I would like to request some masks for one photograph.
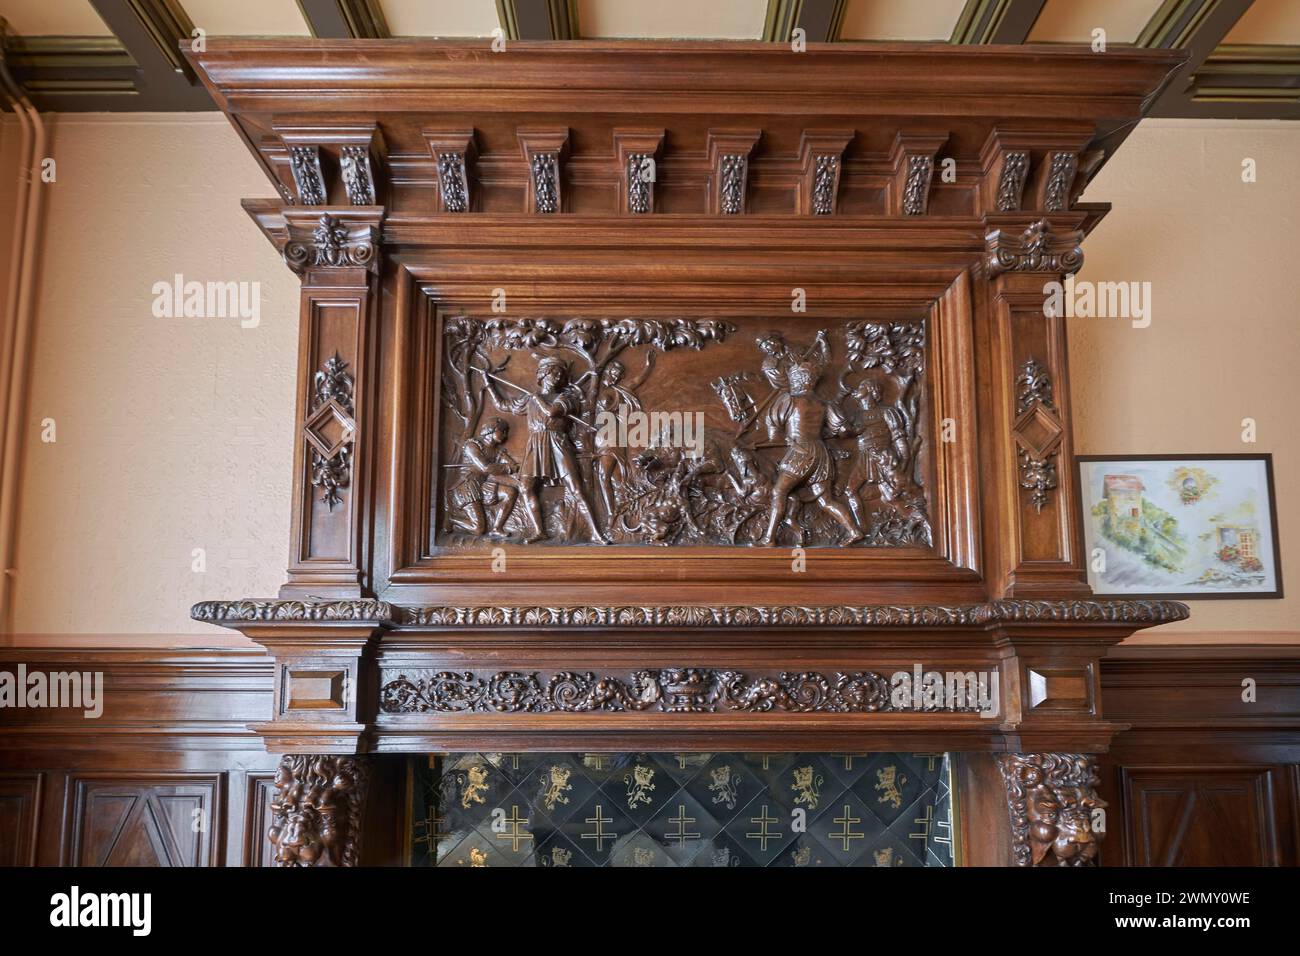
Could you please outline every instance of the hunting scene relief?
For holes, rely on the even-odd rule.
[[[895,547],[932,544],[925,485],[927,446],[923,428],[925,331],[923,323],[853,321],[796,333],[716,320],[493,318],[447,318],[442,330],[435,546],[452,547],[500,541],[514,544],[801,547]]]

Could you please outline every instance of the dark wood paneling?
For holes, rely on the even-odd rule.
[[[40,819],[40,799],[43,775],[38,773],[0,773],[0,866],[35,866],[37,836]]]
[[[70,779],[70,818],[66,826],[72,838],[63,864],[83,866],[206,866],[215,864],[224,826],[221,814],[221,775],[159,774],[145,772],[124,774],[78,774]]]
[[[1109,802],[1109,839],[1103,844],[1102,859],[1106,865],[1159,866],[1225,866],[1298,865],[1297,807],[1300,755],[1300,647],[1248,645],[1140,646],[1117,646],[1102,665],[1103,707],[1108,718],[1131,726],[1116,737],[1102,765],[1102,797]],[[1253,701],[1242,684],[1253,680]]]

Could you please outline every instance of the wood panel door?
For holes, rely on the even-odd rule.
[[[72,776],[69,781],[72,796],[64,865],[93,866],[208,866],[221,856],[218,851],[221,829],[221,775],[169,774],[85,774]]]
[[[1142,866],[1254,866],[1287,865],[1286,854],[1278,839],[1291,815],[1288,805],[1290,789],[1278,767],[1203,766],[1195,767],[1120,767],[1120,787],[1127,824],[1128,864]]]

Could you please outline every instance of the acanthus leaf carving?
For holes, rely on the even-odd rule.
[[[1042,753],[1038,754],[999,754],[997,760],[1005,784],[1012,837],[1013,865],[1027,867],[1049,864],[1074,867],[1095,865],[1102,833],[1093,828],[1094,813],[1107,806],[1096,794],[1098,779],[1094,757],[1088,754]]]
[[[837,190],[840,158],[838,154],[818,154],[815,159],[812,195],[812,211],[814,215],[829,215],[834,214]]]
[[[340,153],[340,172],[349,201],[353,205],[374,205],[377,201],[369,148],[357,145],[344,145]]]
[[[1031,223],[1019,237],[1008,236],[1003,229],[992,230],[986,237],[986,255],[985,264],[991,278],[1006,272],[1076,273],[1083,265],[1083,255],[1080,245],[1082,234],[1076,231],[1060,234],[1054,233],[1048,220],[1040,219]]]
[[[558,212],[558,154],[554,152],[537,152],[531,158],[531,171],[533,179],[535,212],[543,214],[549,214]]]
[[[748,159],[746,153],[725,154],[721,158],[721,184],[720,209],[723,214],[733,215],[743,213],[745,206],[745,188]]]
[[[1044,210],[1051,212],[1059,212],[1068,208],[1070,200],[1070,193],[1078,167],[1078,155],[1073,152],[1058,151],[1053,153],[1051,158],[1047,183],[1044,192]]]
[[[598,676],[594,673],[559,672],[548,678],[538,673],[501,672],[482,678],[472,672],[386,671],[381,675],[380,710],[391,714],[448,713],[568,713],[642,711],[695,714],[720,712],[861,713],[896,711],[888,678],[876,672],[799,673],[785,672],[773,677],[753,677],[737,671],[702,668],[670,668],[633,671],[628,677]],[[979,707],[930,700],[917,709],[932,712],[976,712]]]
[[[469,186],[467,176],[465,156],[460,152],[442,151],[437,155],[437,166],[443,211],[450,213],[465,213],[469,207]]]
[[[376,262],[375,228],[368,224],[353,228],[334,216],[327,213],[320,216],[313,230],[311,241],[291,237],[284,247],[283,257],[287,265],[294,271],[300,273],[309,268],[341,268],[354,267],[374,269]]]
[[[928,195],[933,173],[934,157],[928,154],[914,154],[907,155],[907,171],[902,200],[902,211],[904,215],[914,216],[921,215],[926,211]]]
[[[327,196],[320,161],[320,152],[318,146],[308,145],[295,145],[290,147],[290,165],[299,203],[303,205],[321,205],[326,202]]]
[[[996,209],[1002,212],[1019,210],[1029,166],[1029,153],[1023,149],[1005,152],[996,195]]]
[[[651,212],[651,184],[655,175],[654,155],[643,152],[632,152],[627,155],[627,200],[628,212],[636,214],[647,214]]]
[[[272,820],[268,834],[276,866],[300,867],[330,864],[340,867],[357,867],[362,827],[362,814],[369,776],[369,763],[364,757],[325,755],[287,754],[282,757],[274,779],[275,792],[270,805]]]

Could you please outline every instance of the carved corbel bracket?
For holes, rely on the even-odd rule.
[[[1049,212],[1063,212],[1071,207],[1075,194],[1075,184],[1080,162],[1079,152],[1075,150],[1054,148],[1049,150],[1035,172],[1031,189],[1033,208]]]
[[[548,129],[519,128],[516,133],[528,174],[525,208],[525,213],[554,214],[563,210],[563,164],[567,158],[569,139],[568,127]]]
[[[474,129],[445,131],[424,130],[423,135],[433,157],[437,176],[439,212],[448,213],[464,213],[473,209],[473,196],[470,183],[470,172],[477,155]]]
[[[376,125],[325,127],[276,124],[272,127],[283,143],[289,158],[290,172],[298,205],[328,205],[332,203],[371,206],[378,204],[380,197],[379,172],[385,152],[383,139]],[[337,169],[337,181],[331,186],[330,173]]]
[[[380,226],[384,213],[383,207],[330,207],[310,209],[289,206],[283,211],[288,237],[283,250],[284,261],[295,272],[301,274],[313,269],[330,268],[358,268],[373,272],[378,270]]]
[[[798,212],[803,215],[832,215],[836,210],[844,153],[855,134],[853,130],[805,130],[801,139],[800,150],[801,176],[798,199]]]
[[[708,150],[710,173],[709,212],[716,215],[737,215],[746,212],[747,186],[751,153],[761,136],[761,130],[711,130],[708,135]]]
[[[655,206],[655,188],[659,173],[658,165],[661,157],[666,133],[663,129],[632,129],[620,128],[613,131],[615,153],[620,173],[619,213],[636,215],[653,213]]]
[[[369,761],[365,758],[350,756],[287,754],[282,758],[274,780],[275,791],[270,807],[272,820],[268,833],[276,866],[297,867],[328,865],[340,867],[358,866],[364,806],[370,775]]]
[[[986,234],[986,250],[985,265],[990,278],[1009,272],[1076,273],[1083,265],[1081,244],[1084,235],[1078,230],[1062,233],[1053,232],[1050,222],[1044,218],[1029,224],[1018,236],[998,227]]]
[[[1037,754],[1000,754],[998,764],[1006,789],[1012,839],[1012,861],[1015,866],[1027,867],[1040,865],[1087,866],[1096,864],[1100,840],[1104,834],[1093,829],[1093,812],[1107,807],[1096,795],[1098,780],[1094,756],[1086,754],[1041,753]]]
[[[889,211],[892,215],[915,216],[924,215],[928,208],[937,155],[948,139],[948,133],[924,134],[900,132],[894,142],[890,156],[894,171],[890,187]]]

